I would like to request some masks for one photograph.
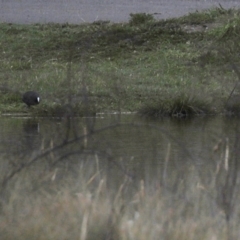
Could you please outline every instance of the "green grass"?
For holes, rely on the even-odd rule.
[[[87,107],[91,114],[118,110],[125,111],[136,111],[150,113],[155,107],[157,112],[171,115],[175,105],[182,106],[185,101],[195,111],[188,111],[188,114],[201,113],[214,114],[223,112],[226,101],[233,87],[238,79],[236,74],[232,71],[231,64],[239,65],[239,58],[238,53],[240,49],[239,38],[240,19],[238,10],[216,8],[202,12],[198,12],[176,19],[163,20],[157,21],[150,15],[142,13],[132,14],[129,23],[116,24],[108,22],[97,22],[90,24],[75,25],[65,24],[47,24],[23,25],[0,23],[0,30],[0,72],[2,93],[0,97],[0,113],[28,112],[21,101],[21,93],[30,90],[35,90],[40,93],[42,100],[41,104],[32,108],[31,113],[37,115],[62,115],[70,105],[75,115],[85,115]]]

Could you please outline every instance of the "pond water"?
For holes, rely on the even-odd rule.
[[[49,164],[61,169],[68,165],[69,171],[76,171],[76,165],[84,162],[86,171],[91,164],[95,165],[97,160],[99,169],[104,169],[112,184],[120,183],[124,177],[139,180],[143,179],[146,183],[151,184],[156,181],[161,181],[161,184],[166,184],[167,179],[187,177],[188,172],[193,166],[204,179],[209,178],[204,174],[209,174],[209,170],[215,171],[220,161],[226,161],[226,153],[228,158],[234,158],[237,153],[234,149],[238,138],[239,119],[224,117],[201,117],[189,119],[172,119],[166,118],[155,120],[143,119],[133,115],[98,115],[98,118],[80,118],[68,119],[43,118],[1,117],[0,122],[1,126],[0,151],[2,163],[8,161],[16,164],[27,161],[37,156],[41,156],[36,162],[41,165],[42,158],[48,158]],[[53,151],[43,156],[42,153],[53,147]],[[89,135],[84,137],[88,127],[92,131]]]

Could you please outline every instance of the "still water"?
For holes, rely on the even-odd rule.
[[[96,119],[78,118],[69,120],[64,119],[46,118],[1,117],[0,122],[0,158],[2,162],[11,162],[12,165],[27,161],[54,147],[54,151],[36,161],[40,165],[45,163],[42,159],[47,158],[48,164],[60,169],[68,166],[69,171],[78,174],[76,165],[84,163],[85,172],[91,168],[90,164],[98,164],[98,168],[106,172],[108,178],[113,185],[122,182],[124,177],[139,180],[143,179],[146,183],[151,184],[156,181],[161,181],[165,185],[169,178],[184,178],[193,166],[205,180],[209,171],[215,171],[219,162],[236,157],[237,152],[233,149],[238,138],[239,119],[224,117],[208,117],[188,119],[172,119],[166,118],[155,120],[147,120],[131,115],[99,115]],[[83,137],[89,128],[92,133]]]
[[[115,215],[121,219],[122,226],[128,226],[129,232],[139,233],[136,238],[122,238],[126,239],[160,239],[189,239],[239,239],[240,188],[239,159],[240,154],[239,119],[231,117],[200,117],[189,119],[174,119],[166,118],[155,120],[143,119],[133,115],[99,115],[95,118],[48,118],[0,117],[0,207],[0,233],[1,239],[19,239],[19,235],[26,239],[26,233],[35,236],[47,233],[53,239],[52,235],[55,224],[59,237],[65,225],[72,227],[67,227],[66,237],[56,239],[79,239],[79,227],[84,220],[85,213],[92,215],[98,213],[100,217],[94,217],[93,229],[102,217],[106,215],[108,229],[111,218],[107,214],[111,214],[116,210],[123,211]],[[76,228],[76,238],[68,236]],[[106,237],[98,239],[111,239]]]

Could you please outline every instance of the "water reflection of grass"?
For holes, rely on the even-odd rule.
[[[144,181],[139,182],[139,188],[132,192],[133,197],[127,201],[125,197],[124,189],[127,185],[123,182],[113,195],[112,190],[108,188],[108,184],[105,178],[101,178],[96,181],[96,175],[86,179],[77,179],[69,184],[65,184],[61,187],[54,185],[54,173],[49,173],[44,176],[44,180],[40,179],[41,184],[51,185],[46,192],[43,188],[36,192],[32,191],[29,193],[24,189],[26,185],[30,185],[28,181],[24,182],[20,180],[16,181],[15,188],[10,195],[9,202],[3,205],[1,216],[1,222],[0,226],[1,234],[1,239],[85,239],[163,239],[226,239],[227,231],[227,226],[224,219],[224,213],[219,209],[212,207],[207,196],[206,192],[212,189],[208,187],[205,189],[197,183],[193,173],[192,178],[188,178],[188,183],[179,183],[175,192],[182,191],[182,197],[176,193],[168,193],[160,186],[153,186],[146,189]],[[235,235],[238,230],[238,226],[234,226],[233,231]],[[76,185],[83,185],[84,187],[76,187]],[[189,189],[184,189],[187,184]]]
[[[185,113],[191,114],[223,112],[227,98],[236,81],[236,77],[229,65],[229,61],[239,64],[239,10],[225,10],[220,7],[201,13],[194,13],[178,19],[171,19],[164,21],[157,21],[149,14],[132,14],[129,23],[115,24],[100,21],[90,24],[77,25],[61,24],[49,24],[21,25],[1,23],[0,28],[2,53],[0,57],[1,63],[1,79],[0,112],[22,112],[24,108],[18,93],[30,90],[35,90],[41,93],[42,100],[41,104],[32,110],[37,115],[62,115],[71,108],[73,112],[80,115],[84,114],[87,95],[88,109],[92,112],[119,110],[139,111],[149,114],[157,115],[161,113],[173,115],[181,115]],[[69,72],[69,62],[71,62],[71,71]],[[233,105],[239,104],[235,101]],[[233,109],[237,109],[234,105]]]
[[[186,160],[186,166],[171,169],[167,167],[168,163],[173,160],[170,145],[167,151],[163,168],[162,175],[151,176],[148,180],[144,179],[132,178],[125,169],[120,176],[109,177],[109,172],[115,169],[108,164],[103,164],[106,159],[98,158],[98,154],[77,154],[76,159],[71,156],[76,154],[73,150],[64,160],[58,156],[58,152],[50,152],[49,156],[33,163],[15,174],[1,190],[0,234],[2,240],[19,239],[112,239],[192,239],[239,239],[239,214],[238,199],[239,195],[238,188],[238,174],[239,136],[236,128],[236,136],[234,144],[230,144],[228,139],[221,138],[217,141],[209,158],[209,165],[204,167],[198,159],[192,159],[191,164]],[[2,158],[1,165],[1,180],[16,167],[12,162]],[[21,158],[22,162],[17,162],[21,168],[25,161]],[[149,175],[146,170],[145,176]]]

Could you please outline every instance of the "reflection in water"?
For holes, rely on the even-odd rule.
[[[80,139],[73,144],[66,146],[67,151],[78,148],[78,150],[90,151],[108,154],[115,158],[121,158],[127,161],[132,161],[134,165],[140,167],[144,170],[152,168],[152,171],[156,170],[154,166],[163,164],[169,147],[171,152],[170,156],[172,164],[179,169],[190,161],[188,154],[199,164],[209,163],[207,158],[211,157],[211,153],[214,146],[222,137],[228,137],[230,142],[234,135],[234,126],[239,121],[235,119],[209,118],[201,118],[181,120],[162,119],[157,121],[141,120],[131,116],[122,116],[121,123],[126,124],[110,128],[100,132],[96,131],[91,137]],[[44,147],[49,147],[50,141],[55,145],[60,144],[68,139],[76,138],[86,133],[86,119],[79,118],[72,120],[70,124],[65,120],[53,119],[31,119],[9,118],[0,118],[1,130],[0,148],[2,153],[7,153],[10,155],[15,152],[21,151],[28,152],[30,156],[32,151],[38,151],[44,139]],[[97,130],[116,123],[115,116],[105,116],[101,118],[97,118],[94,128]],[[11,151],[9,151],[9,145],[11,145]],[[69,127],[72,129],[65,129]]]
[[[78,118],[74,119],[69,123],[65,119],[61,120],[57,119],[34,119],[4,118],[0,119],[2,128],[1,129],[0,149],[2,155],[7,155],[9,159],[13,158],[15,162],[22,162],[24,157],[36,155],[41,150],[45,150],[54,146],[63,145],[53,153],[46,156],[49,165],[54,164],[54,167],[64,167],[68,163],[68,169],[72,170],[71,174],[78,174],[78,166],[86,161],[88,165],[95,164],[97,156],[99,163],[99,167],[107,172],[108,179],[112,179],[109,184],[118,185],[126,175],[138,180],[144,179],[149,184],[161,181],[161,184],[167,185],[172,183],[172,178],[180,179],[184,180],[192,167],[199,169],[199,173],[204,180],[208,178],[203,176],[207,174],[215,168],[219,155],[213,151],[217,144],[222,141],[228,140],[230,148],[233,147],[235,135],[235,127],[238,123],[238,119],[214,118],[200,118],[180,120],[164,119],[152,121],[150,120],[141,120],[132,116],[121,116],[121,122],[123,124],[116,127],[108,128],[103,131],[97,131],[118,121],[117,116],[104,116],[100,118],[96,118],[95,129],[95,133],[88,137],[82,137],[87,131],[86,123],[87,119]],[[71,144],[65,144],[69,139],[73,140]],[[65,129],[70,126],[71,129]]]
[[[30,118],[23,122],[23,131],[25,132],[26,136],[32,135],[36,135],[39,134],[40,130],[39,124],[38,120],[34,119],[32,119]]]
[[[33,119],[29,118],[30,119],[26,119],[23,123],[23,144],[23,149],[29,153],[30,152],[35,150],[39,148],[40,144],[38,136],[40,132],[40,128],[39,123],[37,119]]]
[[[166,183],[167,175],[172,174],[182,180],[186,175],[186,171],[193,165],[198,168],[201,168],[201,173],[208,172],[211,166],[215,166],[213,150],[216,144],[222,140],[228,138],[230,146],[234,143],[235,124],[238,124],[238,119],[214,118],[201,118],[174,120],[168,118],[159,120],[142,120],[132,116],[121,116],[121,123],[125,125],[109,128],[102,131],[97,130],[115,123],[120,119],[115,116],[103,116],[96,119],[94,128],[96,133],[88,137],[82,137],[87,131],[86,123],[87,119],[81,118],[72,119],[69,123],[66,119],[61,120],[57,119],[34,119],[4,118],[0,119],[1,125],[2,126],[0,144],[1,153],[11,158],[11,155],[17,161],[16,157],[32,156],[33,152],[37,152],[41,149],[46,149],[63,144],[61,148],[54,152],[54,164],[58,164],[58,160],[61,160],[59,164],[72,163],[72,167],[73,171],[77,169],[75,164],[79,164],[88,159],[95,159],[96,155],[100,160],[101,167],[105,169],[108,173],[109,178],[113,179],[112,184],[122,181],[122,177],[127,173],[135,179],[143,179],[150,184],[155,180],[159,181],[159,176],[165,184]],[[70,144],[64,145],[63,143],[70,139],[79,139]],[[65,128],[70,126],[70,130]]]
[[[18,202],[24,203],[26,198],[22,192],[39,192],[35,190],[43,190],[42,200],[45,205],[45,195],[53,204],[50,196],[57,195],[65,189],[78,196],[84,205],[91,197],[96,200],[98,205],[93,204],[95,209],[102,206],[98,201],[102,193],[106,204],[109,196],[127,203],[131,210],[127,213],[136,212],[141,215],[144,223],[140,226],[145,227],[145,221],[149,221],[154,228],[156,221],[161,223],[163,228],[175,232],[176,228],[171,226],[177,222],[185,223],[187,219],[207,226],[206,218],[214,227],[213,234],[224,228],[226,222],[228,227],[230,222],[234,218],[238,223],[240,210],[237,204],[239,200],[239,170],[240,140],[239,136],[240,130],[238,118],[200,118],[176,120],[171,119],[147,120],[142,120],[132,116],[121,116],[121,124],[114,125],[119,119],[114,116],[103,116],[97,119],[90,135],[86,135],[89,126],[87,118],[61,119],[1,119],[0,166],[0,181],[5,183],[15,179],[10,177],[19,174],[15,187],[21,185],[20,190],[16,193],[10,189],[14,196],[21,196],[23,200]],[[69,205],[66,200],[63,195],[64,206]],[[143,214],[146,209],[151,216]],[[59,205],[57,205],[57,213],[59,213]],[[154,229],[159,232],[159,226]],[[26,172],[22,171],[27,166]],[[118,202],[117,206],[123,207]],[[9,184],[10,188],[15,184]],[[172,214],[178,216],[172,218]],[[190,222],[186,226],[192,226]],[[177,239],[171,237],[165,239]],[[228,239],[240,239],[238,237]],[[147,199],[145,203],[142,199]],[[141,211],[145,205],[145,210]],[[234,234],[239,232],[235,230]]]

